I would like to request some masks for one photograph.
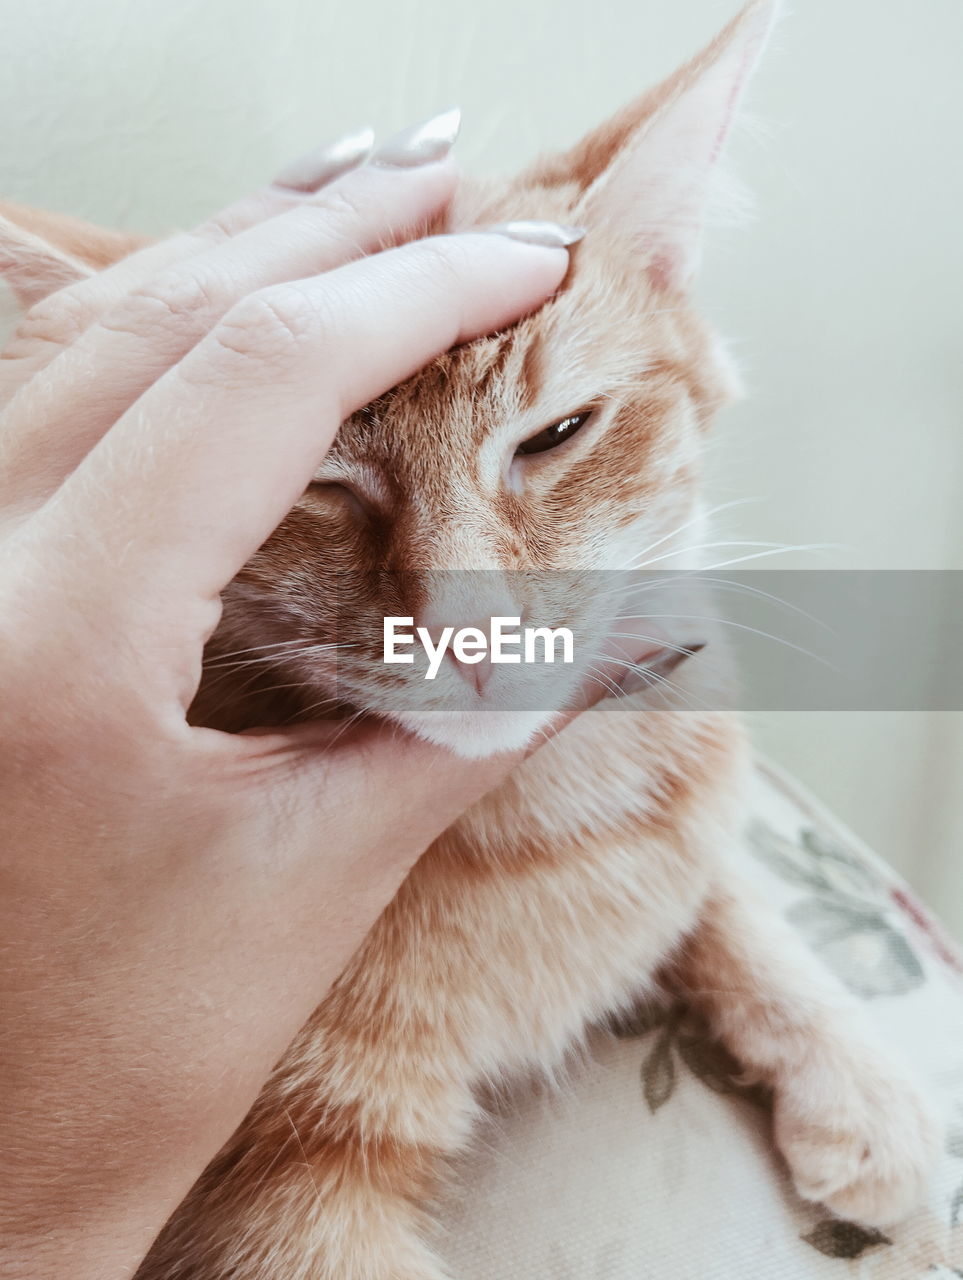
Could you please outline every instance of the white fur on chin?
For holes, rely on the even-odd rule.
[[[431,711],[406,715],[402,722],[404,727],[426,741],[450,749],[454,754],[467,759],[480,759],[503,753],[517,751],[527,746],[538,731],[544,727],[550,715],[543,711],[513,711],[482,710],[478,711]]]

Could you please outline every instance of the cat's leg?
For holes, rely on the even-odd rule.
[[[301,1089],[301,1106],[288,1106],[287,1089],[269,1093],[218,1159],[210,1167],[155,1244],[135,1280],[448,1280],[446,1272],[425,1240],[430,1228],[422,1203],[434,1192],[441,1164],[437,1147],[424,1147],[391,1131],[361,1133],[354,1123],[311,1116],[305,1105],[309,1090]],[[432,1127],[438,1132],[442,1121],[437,1113]],[[453,1126],[449,1141],[458,1145]]]
[[[742,813],[732,779],[739,769],[730,722],[671,718],[661,725],[661,755],[654,761],[653,722],[604,716],[567,729],[575,769],[565,770],[563,748],[547,750],[422,858],[314,1018],[280,1065],[240,1129],[174,1217],[138,1280],[440,1280],[442,1272],[425,1242],[432,1236],[425,1209],[446,1173],[446,1162],[464,1149],[478,1111],[475,1086],[530,1068],[552,1069],[588,1025],[626,1004],[693,927],[713,878],[711,855]],[[696,753],[701,767],[692,781],[685,770]]]
[[[635,847],[612,837],[586,849],[538,844],[510,873],[494,858],[469,863],[462,849],[425,856],[310,1025],[292,1048],[226,1150],[215,1160],[163,1234],[137,1280],[442,1280],[444,1273],[429,1247],[431,1227],[426,1210],[445,1175],[447,1162],[464,1149],[478,1111],[474,1087],[505,1072],[557,1063],[585,1026],[625,1001],[692,925],[709,879],[701,866],[682,857],[675,842],[652,836],[642,858]]]
[[[710,898],[699,926],[688,942],[677,968],[689,1000],[707,1013],[711,1026],[751,1075],[774,1088],[774,1137],[802,1197],[824,1203],[844,1218],[883,1227],[902,1218],[921,1205],[939,1148],[939,1127],[918,1085],[893,1048],[878,1038],[861,1007],[822,966],[793,930],[747,888],[721,890]]]

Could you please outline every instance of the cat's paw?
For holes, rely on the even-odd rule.
[[[776,1097],[774,1138],[788,1165],[797,1190],[804,1199],[823,1203],[840,1217],[872,1227],[887,1227],[905,1218],[922,1205],[941,1150],[941,1127],[916,1085],[900,1075],[885,1076],[875,1064],[859,1075],[825,1071],[796,1081]]]

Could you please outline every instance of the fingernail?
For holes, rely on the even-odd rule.
[[[312,193],[363,163],[371,153],[374,141],[373,129],[365,129],[346,135],[332,143],[307,153],[284,168],[273,180],[276,185],[307,193]]]
[[[486,230],[523,242],[545,247],[566,248],[582,240],[586,234],[586,228],[564,225],[552,221],[522,220],[494,225]]]
[[[459,131],[462,115],[458,108],[452,108],[421,123],[409,127],[388,140],[373,154],[372,163],[398,167],[414,167],[440,160],[451,150]]]

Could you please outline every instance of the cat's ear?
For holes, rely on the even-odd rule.
[[[0,202],[0,277],[13,291],[22,305],[26,307],[73,282],[91,275],[148,243],[148,238],[100,227],[67,215],[47,212],[8,202]]]
[[[729,132],[741,94],[769,34],[779,0],[752,0],[708,47],[661,84],[638,99],[564,155],[532,175],[538,181],[575,183],[578,191],[572,219],[590,228],[605,227],[636,241],[645,254],[650,274],[659,286],[683,288],[696,269],[712,171]]]

